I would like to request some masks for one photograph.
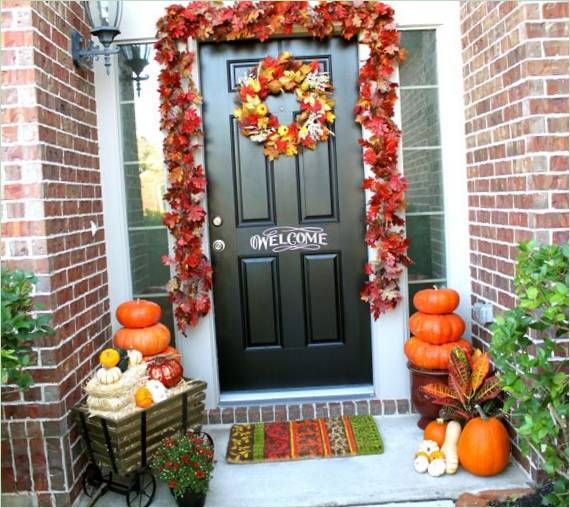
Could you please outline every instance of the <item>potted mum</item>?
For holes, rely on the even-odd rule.
[[[196,433],[190,432],[183,434],[179,433],[162,441],[160,446],[151,461],[150,466],[157,477],[166,482],[176,500],[177,506],[204,506],[205,500],[214,466],[214,447],[212,439],[208,434],[202,432]]]

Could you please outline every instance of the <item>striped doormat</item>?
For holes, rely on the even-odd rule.
[[[334,418],[309,419],[295,421],[246,424],[235,424],[231,428],[226,458],[229,463],[253,463],[271,461],[283,461],[316,458],[341,457],[383,453],[383,442],[373,417],[368,415],[359,415]]]

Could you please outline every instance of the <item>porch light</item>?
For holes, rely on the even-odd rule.
[[[79,32],[75,31],[71,33],[72,54],[73,62],[77,67],[86,68],[91,67],[93,58],[97,58],[103,56],[107,74],[110,72],[111,60],[111,55],[118,53],[120,49],[111,47],[113,40],[120,32],[119,28],[122,12],[122,1],[88,0],[82,2],[90,28],[91,34],[97,37],[103,47],[95,46],[91,40],[86,40]]]
[[[127,44],[119,46],[126,65],[128,66],[134,75],[131,79],[132,81],[136,82],[136,86],[137,96],[140,97],[141,86],[139,82],[150,79],[148,75],[141,76],[141,74],[144,69],[149,63],[149,57],[152,43],[140,44],[133,43],[135,44]]]

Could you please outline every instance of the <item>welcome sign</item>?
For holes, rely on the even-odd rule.
[[[303,227],[281,226],[266,229],[260,234],[256,234],[250,237],[250,245],[252,249],[260,251],[270,250],[276,253],[287,251],[306,250],[318,250],[323,246],[328,246],[327,234],[321,227]]]

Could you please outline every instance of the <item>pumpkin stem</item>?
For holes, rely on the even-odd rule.
[[[436,419],[436,422],[439,424],[443,424],[444,422],[444,418],[440,417]]]
[[[482,419],[486,421],[488,418],[486,414],[484,412],[480,405],[476,404],[475,407],[479,414]]]

